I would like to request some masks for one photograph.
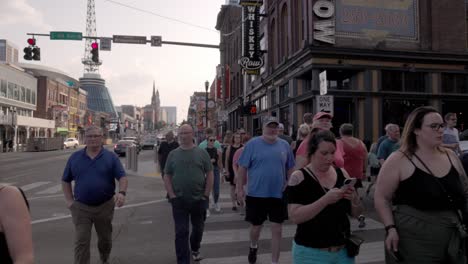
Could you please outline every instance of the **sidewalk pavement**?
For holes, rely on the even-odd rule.
[[[126,170],[127,175],[132,176],[153,177],[161,177],[161,174],[159,170],[159,166],[153,160],[139,161],[138,162],[138,168],[136,171],[127,169],[125,165],[125,158],[122,162]]]

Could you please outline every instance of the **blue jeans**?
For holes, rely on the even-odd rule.
[[[293,241],[292,251],[293,259],[293,264],[354,264],[356,260],[352,257],[348,257],[346,249],[344,248],[337,252],[330,252],[314,248],[302,246],[297,244]]]
[[[219,168],[216,166],[214,166],[213,171],[214,175],[213,192],[212,190],[213,195],[214,203],[218,203],[220,192],[220,177]]]
[[[175,198],[171,200],[175,229],[175,245],[178,264],[191,264],[191,251],[199,251],[204,229],[204,224],[206,217],[206,212],[207,200],[202,200],[189,202],[185,201],[181,198]],[[189,245],[189,221],[191,221],[192,227],[192,231],[190,235],[190,248]]]

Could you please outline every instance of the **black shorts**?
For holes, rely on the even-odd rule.
[[[256,226],[261,225],[267,218],[270,222],[277,223],[282,223],[288,219],[287,208],[287,204],[285,200],[280,198],[262,198],[258,197],[246,196],[246,213],[245,220]]]

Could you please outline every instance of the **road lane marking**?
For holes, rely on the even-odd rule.
[[[138,203],[129,205],[126,205],[120,208],[115,208],[115,210],[127,209],[128,208],[139,207],[147,205],[159,203],[163,202],[167,202],[167,199],[159,199],[161,200],[156,200],[145,202]],[[42,223],[55,221],[59,220],[66,219],[70,218],[72,216],[70,214],[66,214],[68,215],[54,217],[42,219],[35,220],[30,223],[33,224],[37,224]]]
[[[47,181],[45,182],[41,181],[40,182],[36,182],[19,187],[24,191],[27,191],[43,185],[45,185],[51,182]]]
[[[359,255],[356,258],[356,263],[371,263],[384,261],[384,245],[383,241],[364,243],[361,246]],[[229,257],[215,258],[203,258],[203,264],[217,264],[221,263],[226,264],[246,264],[247,255],[240,256]],[[281,251],[280,256],[279,263],[286,264],[292,264],[292,251]],[[266,254],[257,254],[257,263],[270,263],[271,259],[271,254],[270,253]]]
[[[62,190],[62,185],[60,184],[53,186],[42,191],[35,193],[38,194],[54,194]]]

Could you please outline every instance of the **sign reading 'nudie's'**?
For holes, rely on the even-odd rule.
[[[256,75],[260,74],[260,68],[264,65],[264,61],[262,57],[262,53],[260,49],[259,24],[259,10],[264,1],[257,0],[241,0],[240,4],[243,8],[243,56],[239,60],[239,64],[243,69],[245,74]]]

